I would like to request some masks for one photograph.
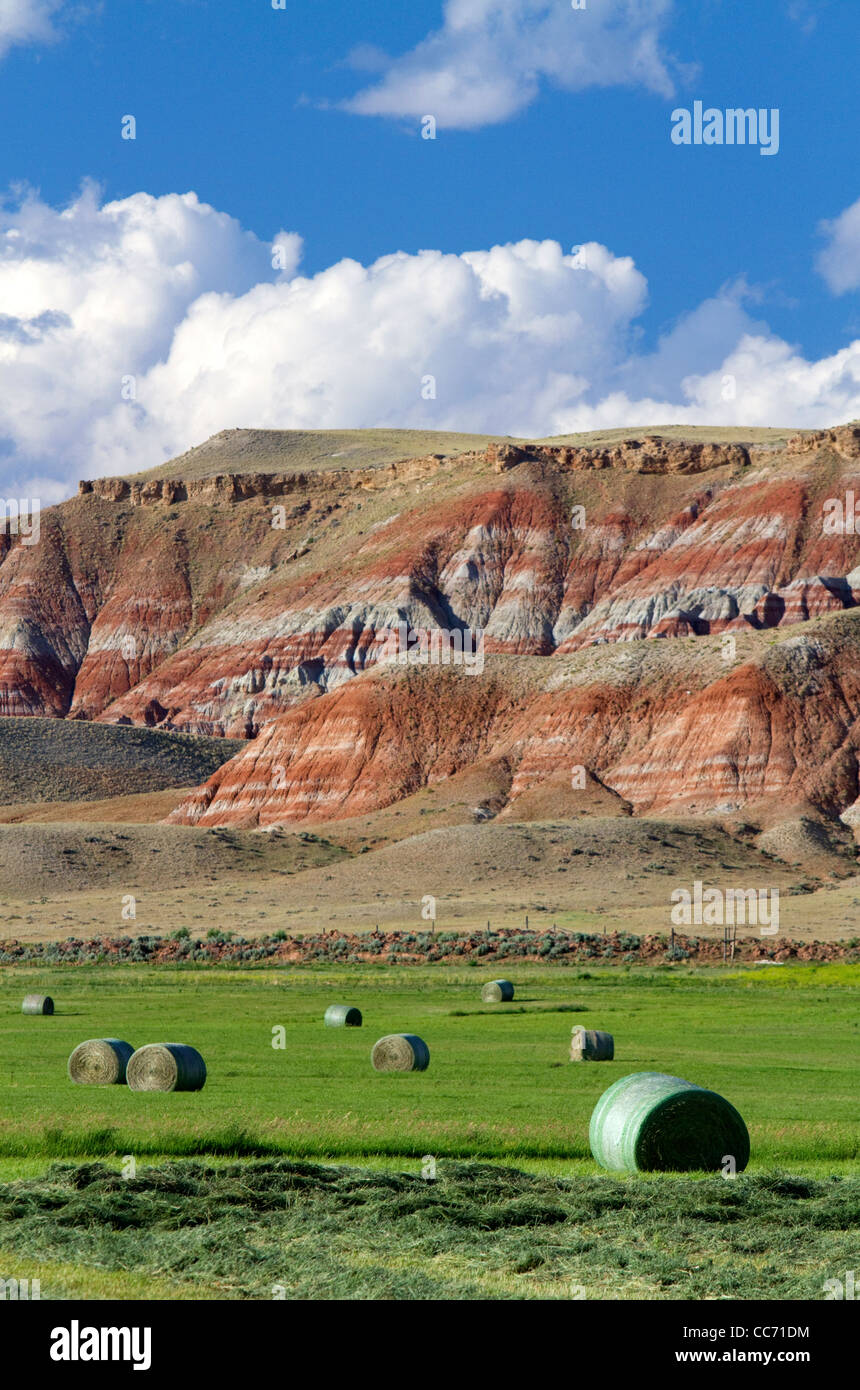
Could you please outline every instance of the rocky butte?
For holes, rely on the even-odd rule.
[[[855,526],[824,526],[834,500],[860,495],[860,425],[788,436],[772,431],[695,431],[587,441],[480,441],[472,448],[369,461],[366,447],[351,468],[323,434],[229,430],[152,473],[82,482],[79,495],[43,513],[38,546],[0,536],[0,714],[125,723],[243,738],[249,743],[174,811],[173,820],[208,825],[314,822],[379,808],[477,764],[494,769],[505,792],[498,813],[514,818],[541,796],[562,815],[579,774],[627,813],[716,813],[771,802],[859,825],[860,543]],[[384,660],[401,623],[415,630],[482,633],[485,657],[480,675],[452,665]]]

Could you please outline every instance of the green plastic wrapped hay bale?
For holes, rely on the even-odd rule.
[[[386,1035],[377,1041],[372,1050],[371,1058],[373,1069],[377,1071],[422,1071],[428,1069],[430,1058],[429,1049],[424,1041],[415,1035],[404,1034]]]
[[[362,1027],[362,1015],[359,1009],[351,1006],[337,1004],[328,1006],[325,1012],[324,1019],[325,1025],[329,1027]]]
[[[482,1002],[510,1002],[514,996],[514,985],[508,980],[494,980],[484,985],[481,992]]]
[[[721,1168],[727,1155],[733,1157],[737,1173],[747,1166],[750,1150],[749,1134],[741,1115],[722,1096],[677,1077],[654,1072],[640,1072],[620,1079],[601,1096],[591,1116],[589,1138],[592,1155],[603,1167],[613,1171],[714,1171]]]
[[[22,1013],[26,1015],[54,1015],[54,1002],[51,997],[37,994],[28,994],[22,1002]]]
[[[570,1061],[597,1061],[614,1059],[614,1039],[612,1034],[598,1030],[586,1030],[581,1024],[572,1028],[570,1055]]]
[[[68,1062],[68,1073],[71,1080],[78,1085],[98,1085],[125,1084],[128,1063],[134,1053],[134,1048],[126,1042],[118,1039],[93,1039],[81,1043],[73,1051]]]
[[[205,1063],[200,1053],[188,1045],[172,1043],[146,1045],[136,1051],[128,1062],[126,1076],[129,1088],[134,1091],[194,1091],[202,1089],[207,1075]]]

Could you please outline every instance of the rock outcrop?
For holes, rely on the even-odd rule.
[[[554,757],[573,757],[620,803],[637,811],[675,804],[710,809],[778,795],[797,796],[831,815],[845,813],[857,797],[851,721],[855,693],[849,664],[831,648],[821,670],[803,677],[812,692],[799,700],[764,658],[795,624],[840,625],[860,603],[860,426],[801,435],[781,447],[643,437],[604,447],[504,442],[478,452],[428,455],[371,468],[276,471],[230,469],[231,440],[220,440],[212,474],[84,481],[79,496],[42,514],[41,541],[29,546],[6,536],[0,554],[0,713],[117,721],[255,740],[252,747],[184,808],[189,818],[317,818],[379,804],[381,785],[394,800],[424,778],[450,775],[478,756],[511,757],[511,804],[551,775]],[[421,717],[404,707],[397,645],[420,645],[430,632],[479,646],[482,671],[430,672]],[[417,752],[383,765],[379,754],[413,719]],[[814,734],[805,744],[797,720],[819,706],[816,685],[823,691]],[[713,668],[704,680],[690,674],[704,642]],[[635,652],[636,681],[619,680],[615,664]],[[270,765],[284,768],[285,786],[272,787]]]
[[[615,468],[638,473],[669,474],[694,474],[727,467],[736,470],[749,466],[750,456],[746,447],[739,444],[723,444],[666,439],[656,436],[649,436],[641,440],[629,439],[613,447],[602,448],[543,445],[490,444],[485,455],[496,472],[504,472],[524,462],[544,462],[562,471],[578,471]]]
[[[544,785],[554,789],[546,813],[574,814],[577,787],[585,797],[595,780],[639,813],[731,814],[751,805],[808,806],[833,819],[855,804],[860,787],[860,611],[819,620],[814,637],[803,631],[772,644],[761,635],[748,639],[750,655],[726,670],[720,641],[711,639],[686,659],[666,643],[603,651],[599,661],[581,654],[569,661],[490,658],[480,679],[463,669],[410,666],[404,669],[378,667],[344,686],[269,723],[258,738],[187,798],[171,819],[181,823],[261,825],[329,820],[379,809],[483,760],[504,761],[513,771],[504,815],[516,819],[518,804]]]

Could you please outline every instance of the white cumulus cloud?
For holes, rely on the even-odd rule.
[[[389,426],[540,436],[604,427],[686,423],[820,427],[860,417],[860,341],[816,362],[776,336],[760,318],[759,296],[739,279],[682,317],[649,352],[641,350],[639,321],[648,301],[648,285],[632,259],[594,242],[566,250],[553,240],[528,240],[455,255],[434,250],[386,255],[367,267],[347,258],[311,276],[300,273],[301,239],[294,233],[278,233],[274,269],[273,248],[191,194],[156,197],[141,193],[102,205],[91,187],[61,212],[31,196],[16,210],[0,212],[0,493],[51,500],[72,491],[78,478],[131,472],[159,464],[224,428],[349,428]]]
[[[242,294],[271,271],[271,251],[229,217],[199,202],[194,194],[156,198],[142,193],[100,207],[96,191],[88,186],[71,206],[59,212],[30,195],[17,210],[0,212],[0,466],[23,485],[38,479],[44,496],[52,497],[44,479],[72,478],[91,456],[100,421],[109,417],[123,390],[123,378],[142,376],[170,351],[174,333],[194,301],[206,290]],[[299,247],[287,247],[294,266]],[[99,462],[109,463],[110,447]]]
[[[174,448],[232,426],[333,428],[399,424],[420,428],[471,428],[493,432],[534,428],[587,388],[595,373],[604,377],[622,351],[629,322],[645,305],[646,283],[629,258],[616,258],[602,246],[588,246],[589,270],[579,270],[556,242],[527,241],[457,256],[434,251],[385,256],[367,268],[346,259],[310,278],[297,275],[257,286],[244,295],[207,294],[198,299],[176,331],[168,357],[144,376],[137,397],[148,418],[141,424],[119,405],[93,435],[99,462],[114,457],[120,443],[129,468],[139,459],[142,443],[169,440]]]
[[[0,58],[15,44],[49,40],[55,36],[51,20],[61,6],[62,0],[0,0]]]
[[[441,127],[470,129],[505,121],[532,104],[544,83],[572,92],[595,86],[639,85],[664,96],[673,94],[672,61],[661,49],[661,34],[673,8],[672,0],[589,0],[585,9],[574,9],[568,0],[446,0],[442,27],[426,36],[412,51],[388,62],[380,79],[346,103],[347,109],[359,114],[390,117],[434,116]]]
[[[828,243],[819,254],[816,265],[833,293],[840,294],[860,288],[860,198],[835,220],[822,222],[820,229]]]

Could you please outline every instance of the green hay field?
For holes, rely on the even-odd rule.
[[[195,1299],[348,1298],[821,1299],[823,1282],[858,1267],[858,966],[842,965],[739,970],[518,967],[514,1005],[491,1008],[480,1001],[480,985],[492,972],[462,968],[356,966],[242,970],[139,967],[6,968],[0,977],[0,1279],[41,1279],[43,1298]],[[751,1131],[752,1159],[746,1174],[608,1176],[588,1156],[587,1124],[597,1096],[618,1077],[643,1069],[666,1070],[720,1091],[742,1112]],[[67,1056],[78,1041],[98,1036],[190,1042],[205,1055],[210,1077],[201,1093],[162,1095],[74,1087],[65,1074]],[[369,1066],[372,1042],[390,1031],[417,1031],[431,1046],[431,1068],[424,1074],[378,1075]],[[574,1065],[566,1061],[570,1030],[578,1022],[616,1034],[616,1062]],[[365,1015],[362,1029],[325,1029],[321,1018],[330,1002],[356,1003]],[[35,990],[53,994],[55,1017],[23,1017],[19,1000]]]
[[[589,1117],[599,1094],[618,1078],[636,1070],[667,1071],[719,1091],[741,1111],[751,1132],[753,1172],[786,1167],[812,1176],[846,1172],[857,1156],[858,965],[738,971],[527,968],[515,970],[517,993],[513,1005],[490,1009],[479,1000],[486,971],[468,968],[351,966],[237,970],[118,967],[4,970],[0,976],[0,1157],[11,1160],[120,1155],[218,1155],[415,1160],[426,1154],[463,1160],[550,1161],[557,1173],[596,1173],[586,1140]],[[140,1095],[123,1088],[75,1088],[65,1075],[68,1055],[79,1041],[98,1036],[119,1036],[137,1047],[147,1042],[182,1041],[198,1047],[210,1071],[205,1090],[195,1094]],[[375,1039],[394,1030],[417,1032],[431,1047],[431,1065],[426,1074],[380,1075],[371,1071],[369,1053]],[[615,1033],[617,1061],[575,1065],[566,1061],[571,1027],[577,1023]],[[362,1029],[326,1029],[321,1018],[330,1002],[354,1003],[365,1015]],[[19,1000],[31,990],[52,994],[58,1010],[53,1018],[23,1017]]]

